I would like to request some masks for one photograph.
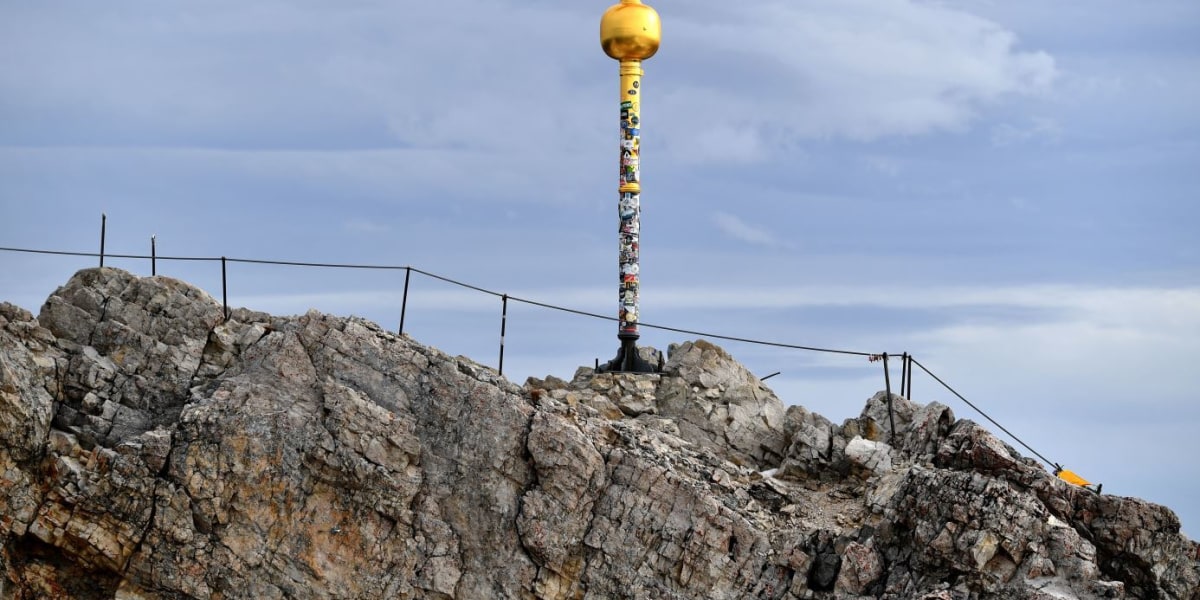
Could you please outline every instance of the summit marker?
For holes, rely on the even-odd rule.
[[[618,217],[619,259],[619,282],[618,335],[620,346],[616,357],[599,369],[608,372],[655,372],[656,368],[640,357],[636,344],[638,338],[640,278],[639,270],[641,186],[640,158],[642,78],[642,61],[651,58],[659,48],[661,37],[661,23],[656,10],[638,0],[623,0],[606,10],[601,20],[600,31],[601,46],[608,56],[619,61],[620,87],[620,144]]]

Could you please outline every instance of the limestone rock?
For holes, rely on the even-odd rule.
[[[841,566],[838,573],[835,588],[849,594],[861,596],[865,595],[884,573],[883,560],[874,550],[872,540],[868,539],[867,543],[850,542],[842,552]]]
[[[517,387],[492,370],[385,331],[370,322],[315,313],[283,318],[237,308],[228,315],[205,293],[168,277],[139,278],[114,268],[83,270],[50,297],[38,318],[10,304],[0,305],[0,598],[100,599],[546,598],[889,599],[1200,598],[1200,546],[1180,535],[1178,519],[1168,509],[1135,499],[1101,495],[1062,482],[970,420],[957,421],[945,405],[917,405],[899,396],[873,395],[860,416],[840,424],[780,400],[723,350],[703,340],[675,346],[662,374],[600,374],[581,368],[570,382],[552,376]]]
[[[869,422],[875,425],[866,431],[865,438],[872,441],[894,441],[895,436],[909,429],[919,409],[916,405],[907,399],[897,394],[891,394],[890,399],[886,392],[881,391],[869,399],[860,415],[859,422],[865,423]],[[894,436],[892,429],[893,421],[896,427]]]
[[[55,398],[60,392],[56,376],[57,369],[63,358],[54,345],[54,336],[37,323],[29,312],[6,302],[0,304],[0,540],[13,536],[25,535],[45,494],[43,486],[37,485],[40,475],[37,467],[49,438]]]
[[[791,406],[786,411],[785,433],[790,441],[780,467],[780,476],[795,479],[805,479],[811,477],[839,478],[845,474],[844,448],[846,443],[840,429],[823,416],[809,411],[801,406]],[[835,448],[835,441],[839,442],[839,448]]]
[[[766,468],[778,466],[787,446],[784,404],[757,378],[722,349],[705,340],[674,345],[661,373],[596,373],[588,368],[580,368],[564,391],[561,384],[532,379],[527,383],[534,391],[562,400],[581,403],[610,418],[642,418],[655,415],[656,421],[644,421],[651,426],[666,427],[690,444],[747,467]],[[648,358],[656,358],[655,350],[646,348]]]
[[[763,467],[777,466],[787,445],[784,430],[785,410],[781,401],[757,378],[722,349],[703,340],[678,344],[669,354],[664,370],[675,377],[667,377],[658,391],[659,414],[675,419],[685,439],[696,441],[708,440],[730,458]]]
[[[878,475],[884,473],[892,468],[892,451],[890,446],[884,443],[866,440],[856,435],[845,447],[846,458],[865,473]]]
[[[535,466],[537,482],[523,497],[517,521],[521,542],[541,569],[536,585],[542,598],[570,598],[580,590],[579,580],[582,570],[582,542],[590,525],[595,504],[607,484],[607,474],[604,458],[585,434],[565,416],[540,411],[534,416],[527,438],[528,449]]]
[[[704,340],[673,345],[662,374],[594,373],[592,369],[581,368],[568,386],[581,402],[608,416],[616,416],[615,408],[626,417],[653,415],[671,421],[685,441],[742,465],[763,468],[777,467],[788,445],[785,429],[785,410],[781,401],[756,377],[720,348]],[[545,388],[542,382],[531,380],[531,387],[554,394],[556,390]]]

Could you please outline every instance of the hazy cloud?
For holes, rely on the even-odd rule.
[[[442,5],[394,10],[388,5],[325,6],[267,2],[250,11],[230,3],[211,2],[206,10],[145,9],[135,2],[101,10],[82,2],[76,20],[55,19],[53,11],[24,10],[5,45],[22,49],[0,74],[0,87],[16,115],[70,119],[49,141],[77,143],[99,128],[144,145],[229,145],[322,148],[373,140],[375,145],[529,151],[552,146],[589,145],[606,135],[605,92],[615,88],[615,64],[601,54],[594,38],[596,15],[579,7],[532,7],[459,0]],[[1044,91],[1056,75],[1054,60],[1046,53],[1021,49],[1014,34],[991,21],[945,6],[908,0],[809,0],[739,6],[735,17],[715,1],[659,8],[669,18],[661,56],[647,63],[648,125],[672,142],[673,154],[709,160],[756,160],[792,138],[833,136],[866,139],[965,127],[980,108],[1007,95]],[[87,114],[60,114],[80,96],[89,98]],[[741,89],[751,79],[758,84],[752,97]]]
[[[1063,127],[1053,119],[1042,117],[1034,117],[1029,120],[1028,124],[1023,126],[1006,123],[1000,123],[992,128],[992,142],[995,146],[1002,147],[1016,145],[1038,141],[1045,143],[1054,143],[1059,141],[1063,133]]]
[[[791,243],[781,240],[769,230],[749,224],[737,216],[728,213],[718,212],[712,216],[712,222],[723,233],[733,239],[754,245],[774,248],[791,246]]]
[[[864,140],[894,135],[909,135],[966,128],[982,109],[1008,96],[1040,94],[1049,90],[1057,74],[1054,58],[1042,51],[1021,49],[1016,34],[991,21],[944,5],[906,0],[811,0],[803,2],[774,2],[739,8],[736,18],[708,5],[704,11],[693,9],[673,25],[663,45],[690,56],[669,59],[692,66],[673,77],[683,81],[669,83],[662,118],[670,123],[674,151],[679,154],[706,153],[698,138],[715,126],[753,132],[765,148],[787,145],[794,138],[841,137]],[[757,82],[753,98],[740,91],[740,84],[752,78]],[[728,158],[740,158],[734,150]]]

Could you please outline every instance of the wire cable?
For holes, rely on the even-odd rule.
[[[155,260],[220,261],[239,263],[326,268],[366,269],[371,270],[409,270],[448,283],[500,298],[506,296],[511,300],[558,311],[610,321],[618,321],[618,318],[512,296],[470,284],[411,266],[382,265],[291,261],[229,257],[199,257],[155,256],[105,253],[104,257],[117,258]],[[730,341],[774,347],[816,352],[868,357],[878,355],[878,353],[826,348],[761,340],[725,335],[641,322],[640,327]],[[0,251],[6,251],[60,255],[98,257],[98,253],[55,251],[0,247]]]
[[[544,308],[592,318],[615,321],[619,318],[550,304],[500,293],[407,265],[403,266],[289,261],[222,257],[154,256],[104,253],[104,257],[131,259],[189,261],[224,261],[240,263],[307,267],[382,270],[409,270],[448,283],[493,296]],[[730,341],[781,348],[873,358],[883,354],[783,343],[710,333],[642,322],[641,327]],[[1058,464],[1046,458],[962,395],[909,354],[910,361],[1015,441],[1047,464],[1059,468]],[[99,257],[99,253],[60,251],[7,247],[0,247],[0,251],[67,256]]]
[[[343,263],[328,263],[306,262],[240,258],[226,257],[228,262],[275,265],[327,268],[364,269],[373,270],[404,270],[412,267],[406,266],[384,265],[351,264]],[[418,271],[414,267],[413,271]]]
[[[914,358],[910,354],[910,360],[919,367],[940,384],[981,415],[1025,448],[1038,457],[1044,462],[1057,468],[1059,467],[1058,463],[1050,460],[1034,449],[971,402]]]

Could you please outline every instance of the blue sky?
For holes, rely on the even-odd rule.
[[[1200,406],[1200,200],[1200,4],[1190,0],[1032,2],[1026,1],[803,0],[747,3],[660,0],[664,39],[643,80],[641,307],[644,322],[749,338],[866,351],[909,352],[1042,453],[1119,494],[1148,498],[1175,508],[1193,538],[1200,527]],[[124,1],[0,2],[0,246],[95,251],[101,212],[108,214],[108,252],[146,254],[156,233],[159,254],[409,265],[520,297],[616,316],[617,65],[598,48],[598,21],[607,3],[451,0],[440,3],[205,1],[182,4]],[[231,265],[230,303],[280,314],[319,310],[398,325],[403,273]],[[723,343],[750,370],[763,375],[786,403],[807,405],[837,421],[853,415],[882,384],[880,367],[858,358]],[[511,378],[570,374],[616,352],[616,324],[516,304],[509,307],[505,371]],[[423,343],[496,364],[500,301],[414,274],[406,331]],[[0,253],[0,297],[33,310],[88,259]],[[220,269],[215,263],[163,262],[158,269],[220,295]],[[948,403],[960,418],[983,419],[919,374],[913,399]],[[690,336],[643,328],[643,343],[662,348]],[[110,260],[110,264],[148,275],[146,261]]]

